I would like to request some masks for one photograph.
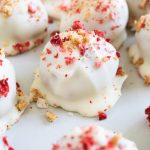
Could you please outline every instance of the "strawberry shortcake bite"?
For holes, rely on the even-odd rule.
[[[27,105],[27,101],[26,97],[23,93],[18,83],[16,85],[16,81],[14,69],[11,63],[5,58],[2,50],[0,50],[0,135],[8,128],[17,121]]]
[[[68,9],[61,18],[60,31],[64,31],[68,29],[72,24],[75,20],[79,20],[83,25],[84,23],[85,28],[90,31],[95,30],[100,30],[106,33],[106,38],[109,38],[112,42],[115,47],[115,48],[119,48],[123,42],[126,38],[126,32],[125,28],[128,21],[128,9],[127,4],[125,0],[85,0],[72,0],[70,5],[69,5]]]
[[[67,10],[69,5],[71,1],[72,0],[43,0],[47,11],[49,16],[54,18],[57,19],[61,19],[62,13],[66,11]]]
[[[15,55],[19,53],[22,53],[42,43],[43,43],[45,36],[47,32],[48,22],[48,16],[44,7],[44,6],[40,0],[1,0],[0,3],[0,34],[1,32],[0,41],[0,47],[6,48],[5,49],[5,54],[8,55]]]
[[[64,136],[55,144],[52,146],[52,150],[137,150],[136,145],[131,141],[130,141],[123,137],[121,135],[108,130],[106,130],[101,127],[92,125],[92,126],[83,127],[74,129],[71,133]]]
[[[61,107],[65,109],[65,110],[77,112],[83,115],[88,117],[97,116],[100,112],[104,112],[108,110],[116,103],[118,99],[121,95],[121,88],[126,76],[121,67],[119,67],[119,61],[120,55],[112,45],[106,41],[103,37],[104,33],[97,30],[91,31],[85,30],[83,26],[80,22],[76,21],[68,31],[52,36],[50,40],[45,47],[41,55],[40,63],[39,68],[35,76],[35,79],[31,88],[31,96],[34,101],[39,101],[44,98],[50,105],[57,107]]]
[[[150,44],[150,14],[146,14],[148,15],[143,16],[137,21],[136,26],[136,31],[135,36],[136,40],[135,44],[132,45],[129,49],[129,57],[130,57],[132,62],[138,69],[140,75],[144,80],[145,84],[150,84],[150,50],[149,52]]]

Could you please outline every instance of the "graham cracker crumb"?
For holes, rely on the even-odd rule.
[[[1,0],[0,7],[0,13],[1,13],[6,17],[7,17],[11,16],[13,11],[14,7],[16,4],[17,2],[18,4],[19,0]]]
[[[32,101],[34,102],[38,102],[36,101],[40,98],[45,99],[43,95],[36,89],[32,89],[31,91],[32,95]]]
[[[121,135],[116,135],[112,137],[110,141],[110,143],[114,146],[116,146],[118,143],[121,137]]]
[[[46,112],[46,116],[48,121],[51,122],[53,122],[58,118],[57,115],[53,114],[55,113],[50,112]]]
[[[138,67],[144,63],[144,59],[142,58],[137,59],[139,60],[134,61],[134,57],[131,57],[131,63]]]
[[[17,107],[18,111],[22,111],[27,107],[28,103],[27,102],[23,100],[19,100],[16,105],[16,109]]]
[[[149,85],[150,83],[150,76],[145,76],[144,79],[144,83],[145,85]]]

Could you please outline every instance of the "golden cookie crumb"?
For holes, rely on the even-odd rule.
[[[144,83],[145,85],[149,85],[150,83],[150,76],[145,76],[144,79]]]
[[[36,89],[32,89],[31,91],[32,95],[32,101],[34,102],[38,102],[36,101],[40,98],[45,99],[43,95]]]
[[[110,143],[114,146],[116,146],[118,143],[121,137],[120,135],[116,135],[112,137],[110,141]]]
[[[54,113],[50,112],[46,112],[46,116],[48,121],[51,122],[53,122],[58,118]]]
[[[22,111],[23,110],[27,107],[28,103],[27,102],[23,100],[19,100],[16,105],[16,109],[17,107],[18,111]]]

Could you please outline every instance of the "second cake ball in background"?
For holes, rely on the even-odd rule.
[[[48,22],[48,16],[43,4],[42,4],[40,0],[10,0],[4,1],[6,0],[1,0],[0,3],[0,34],[1,32],[0,41],[0,47],[6,48],[5,49],[5,53],[7,56],[10,55],[16,55],[16,54],[25,52],[34,47],[37,46],[43,42],[47,32]]]
[[[140,74],[144,80],[145,84],[150,84],[150,14],[146,14],[148,15],[143,16],[137,21],[136,26],[136,34],[135,32],[136,43],[131,46],[129,50],[129,56],[131,59],[133,64],[137,66]]]
[[[72,24],[75,20],[79,20],[84,25],[87,30],[91,31],[96,29],[102,31],[106,33],[106,38],[109,38],[112,42],[113,45],[118,49],[125,40],[127,36],[125,28],[128,21],[128,9],[127,4],[125,0],[93,0],[72,0],[70,5],[67,10],[65,10],[63,15],[61,19],[60,30],[60,31],[64,31],[68,29]]]

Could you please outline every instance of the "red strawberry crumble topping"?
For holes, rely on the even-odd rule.
[[[3,64],[3,60],[0,60],[0,66],[4,65]]]
[[[62,41],[62,40],[58,34],[51,37],[53,38],[50,39],[50,43],[53,45],[57,46],[61,46],[63,42]]]
[[[103,120],[107,119],[107,115],[103,112],[99,112],[98,115],[99,120]]]
[[[22,53],[28,50],[30,45],[30,42],[28,41],[24,43],[18,43],[14,45],[13,44],[13,48],[21,53]]]
[[[31,15],[32,14],[36,13],[37,9],[33,4],[29,4],[28,7],[28,11]]]
[[[10,146],[8,142],[7,137],[3,137],[2,139],[3,143],[8,149],[9,150],[16,150],[14,148]]]
[[[147,109],[146,107],[145,114],[149,116],[147,116],[147,120],[148,122],[150,127],[150,105]]]
[[[8,95],[9,91],[8,78],[5,79],[1,80],[0,81],[0,97],[6,97]]]
[[[74,63],[76,59],[74,58],[76,57],[65,57],[65,61],[66,65],[70,65]]]
[[[116,55],[119,59],[121,56],[119,52],[116,52]]]
[[[74,21],[74,22],[71,28],[74,30],[80,29],[84,29],[84,25],[82,24],[81,23],[79,20],[78,20]]]
[[[116,74],[118,76],[124,76],[125,74],[125,73],[122,68],[123,67],[118,67]]]
[[[105,38],[106,34],[105,32],[102,32],[98,30],[94,30],[95,35],[100,36],[100,37]]]
[[[51,24],[54,22],[53,18],[49,17],[48,18],[48,23]]]

